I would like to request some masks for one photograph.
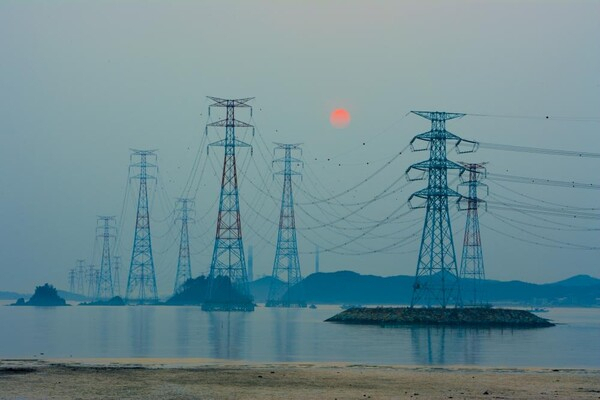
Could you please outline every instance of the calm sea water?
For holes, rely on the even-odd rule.
[[[259,307],[252,313],[203,312],[199,307],[160,307],[134,306],[130,307],[60,307],[56,308],[0,307],[0,358],[41,357],[55,358],[72,357],[193,357],[270,362],[290,361],[294,362],[339,361],[355,363],[504,366],[577,367],[600,368],[600,309],[553,309],[542,315],[561,324],[552,328],[520,330],[445,328],[388,328],[324,323],[325,319],[341,311],[337,306],[322,306],[317,309],[270,309]]]

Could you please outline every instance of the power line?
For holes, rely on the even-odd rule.
[[[511,175],[494,173],[488,173],[488,178],[496,179],[496,180],[519,183],[528,184],[544,185],[548,186],[565,187],[584,189],[600,190],[600,185],[598,184],[576,182],[574,181],[564,181],[554,180],[543,178],[524,177],[520,176]]]
[[[556,149],[552,149],[535,147],[520,146],[514,145],[502,144],[483,142],[474,142],[477,148],[490,149],[495,150],[541,154],[585,158],[600,158],[600,153],[580,151]]]

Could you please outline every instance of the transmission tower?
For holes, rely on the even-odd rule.
[[[117,296],[121,296],[120,275],[120,263],[121,257],[119,256],[113,256],[112,268],[113,272],[113,282],[114,292]]]
[[[174,287],[174,294],[178,293],[186,281],[192,278],[191,271],[191,266],[188,227],[188,221],[194,220],[188,215],[193,212],[190,208],[194,203],[192,199],[184,198],[177,199],[176,210],[178,214],[177,220],[181,221],[180,242],[177,269]]]
[[[76,272],[75,268],[71,268],[73,269],[70,269],[68,274],[69,288],[69,292],[71,293],[75,293],[76,287]]]
[[[253,300],[249,290],[242,238],[239,204],[239,199],[235,151],[236,147],[251,147],[250,145],[235,138],[235,127],[254,128],[249,124],[235,119],[235,108],[249,108],[252,116],[252,108],[247,103],[253,98],[237,99],[225,99],[209,97],[214,102],[209,107],[209,115],[212,107],[222,107],[226,109],[226,118],[207,125],[207,127],[225,127],[225,139],[209,144],[209,146],[224,146],[224,158],[216,236],[209,276],[209,287],[207,296],[203,305],[203,310],[248,311],[253,311],[254,307]]]
[[[97,293],[98,298],[101,300],[107,300],[114,297],[112,262],[110,247],[110,239],[115,237],[114,233],[115,227],[111,223],[115,221],[115,216],[100,216],[97,221],[103,225],[96,228],[100,232],[96,235],[103,240],[103,247],[100,266]]]
[[[277,244],[271,283],[266,307],[306,307],[306,303],[301,285],[297,285],[302,281],[298,253],[293,199],[292,176],[301,174],[292,169],[292,163],[302,164],[302,161],[292,156],[292,151],[301,151],[299,144],[283,144],[277,143],[275,150],[284,150],[284,157],[276,159],[272,162],[283,163],[283,170],[275,174],[284,176]],[[286,282],[280,286],[280,281]]]
[[[97,293],[98,286],[97,284],[99,276],[98,271],[94,265],[89,265],[87,274],[88,288],[87,297],[94,300],[98,298],[98,291]]]
[[[462,197],[459,203],[459,207],[464,210],[463,202],[466,203],[467,216],[462,253],[460,272],[462,291],[468,305],[479,306],[484,304],[481,287],[485,278],[485,274],[481,242],[478,213],[479,203],[486,204],[486,202],[478,197],[478,188],[482,187],[488,190],[488,186],[480,181],[486,174],[485,163],[461,163],[469,174],[468,180],[463,179],[463,174],[461,173],[461,182],[458,187],[468,187],[468,196]]]
[[[84,289],[86,278],[85,265],[85,260],[81,259],[78,259],[77,262],[76,270],[77,278],[77,293],[85,297],[85,293]]]
[[[424,204],[415,208],[426,208],[426,212],[421,241],[411,303],[411,307],[420,303],[428,307],[439,305],[444,308],[451,304],[458,306],[461,304],[459,278],[448,206],[448,197],[461,197],[458,193],[448,187],[447,175],[448,169],[464,170],[462,166],[447,159],[446,141],[451,140],[460,142],[461,138],[445,130],[445,121],[463,116],[466,114],[438,112],[411,111],[415,114],[431,121],[432,126],[430,131],[415,136],[410,143],[413,151],[425,150],[429,149],[430,156],[428,160],[414,164],[407,169],[406,173],[409,180],[417,180],[410,177],[410,170],[421,171],[421,175],[418,179],[423,179],[427,175],[428,187],[412,194],[409,199],[409,204],[414,207],[411,202],[415,196],[424,200]],[[427,147],[420,149],[415,149],[414,144],[416,140],[428,142]]]
[[[157,164],[148,162],[149,158],[156,162],[156,157],[155,150],[132,150],[131,159],[139,157],[139,162],[130,164],[130,170],[133,168],[138,170],[138,174],[131,178],[139,180],[139,189],[135,230],[131,261],[127,285],[126,298],[128,301],[140,304],[156,303],[158,298],[152,249],[148,199],[147,180],[156,178],[148,173],[148,169],[157,169]]]

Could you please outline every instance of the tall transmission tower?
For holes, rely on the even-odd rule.
[[[97,284],[99,276],[98,271],[94,265],[89,265],[87,274],[88,288],[87,297],[91,299],[97,299],[98,295],[97,289],[99,288]]]
[[[236,147],[251,147],[250,145],[239,140],[235,136],[235,127],[252,128],[253,126],[235,118],[235,108],[249,108],[252,116],[252,108],[247,103],[253,98],[237,99],[208,98],[215,102],[209,105],[209,112],[214,107],[222,107],[226,109],[226,118],[210,124],[205,127],[225,127],[225,139],[209,144],[209,146],[224,146],[224,157],[216,235],[209,277],[209,287],[207,296],[203,305],[203,310],[246,311],[254,311],[254,303],[249,291],[245,258],[242,240],[236,160]]]
[[[461,163],[465,169],[463,172],[469,172],[468,180],[464,179],[461,172],[461,182],[458,187],[468,187],[468,196],[462,197],[458,207],[464,210],[463,202],[466,202],[467,215],[460,270],[460,274],[463,297],[468,305],[479,306],[484,304],[484,298],[481,288],[482,284],[485,279],[485,274],[481,241],[478,212],[479,204],[486,204],[485,200],[478,197],[478,188],[483,187],[487,192],[488,186],[480,181],[486,176],[485,163]]]
[[[412,208],[426,208],[426,214],[423,228],[411,303],[411,307],[420,303],[428,307],[439,305],[444,308],[452,304],[459,306],[461,302],[459,279],[450,218],[448,210],[448,197],[460,197],[460,194],[448,187],[447,171],[451,168],[462,172],[464,167],[447,159],[447,152],[446,143],[449,139],[460,143],[461,138],[447,131],[445,127],[446,121],[464,116],[466,114],[439,112],[411,111],[415,114],[431,121],[431,130],[416,136],[410,142],[413,151],[425,150],[429,149],[429,159],[412,165],[405,171],[409,180],[417,180],[410,177],[411,170],[421,171],[420,179],[427,175],[428,187],[412,194],[408,201]],[[417,149],[413,146],[417,139],[429,143],[425,148]],[[416,197],[424,200],[424,204],[414,207],[411,202]]]
[[[86,276],[85,265],[85,260],[83,259],[78,259],[77,262],[76,270],[77,278],[77,293],[83,296],[85,296],[84,285],[85,287]]]
[[[119,256],[113,256],[112,266],[113,274],[113,284],[114,292],[116,296],[121,296],[120,274],[121,257]]]
[[[76,287],[76,272],[75,268],[71,268],[69,271],[68,275],[69,287],[69,292],[71,293],[75,293]]]
[[[300,144],[286,144],[276,143],[277,147],[273,151],[284,150],[284,156],[273,161],[275,163],[283,163],[283,170],[276,173],[283,176],[283,188],[281,204],[277,245],[270,288],[266,307],[306,307],[306,303],[301,285],[297,285],[302,281],[299,261],[293,200],[292,175],[301,175],[292,169],[292,163],[302,164],[301,160],[292,156],[292,151],[301,151]],[[285,285],[279,285],[280,281],[284,281]]]
[[[97,221],[103,225],[96,228],[99,232],[96,236],[103,239],[103,247],[100,266],[97,291],[97,295],[100,300],[107,300],[114,297],[113,275],[112,268],[112,261],[110,247],[110,239],[115,237],[114,232],[115,228],[112,224],[115,220],[115,216],[99,216]]]
[[[147,181],[150,179],[156,179],[155,176],[148,174],[148,169],[152,169],[157,170],[155,150],[132,150],[131,159],[139,157],[139,162],[130,164],[130,170],[133,168],[138,170],[138,174],[130,178],[139,180],[139,189],[134,239],[129,273],[126,294],[126,299],[131,302],[141,304],[156,303],[158,299],[153,256],[152,252]],[[155,162],[153,163],[148,162],[149,158]]]
[[[174,287],[174,294],[178,293],[186,281],[192,278],[188,227],[188,221],[193,220],[189,215],[194,211],[190,209],[194,202],[192,199],[184,198],[178,198],[176,205],[176,210],[178,213],[176,220],[181,221],[180,241],[176,277]]]

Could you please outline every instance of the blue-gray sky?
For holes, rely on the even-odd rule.
[[[271,179],[270,156],[262,143],[302,141],[307,168],[302,187],[320,198],[347,190],[379,168],[416,135],[428,129],[428,121],[405,114],[411,110],[430,109],[494,115],[551,116],[546,118],[467,117],[448,123],[449,130],[463,137],[488,142],[600,152],[599,128],[600,84],[600,4],[596,1],[329,1],[287,2],[265,1],[3,1],[0,5],[0,221],[0,289],[26,291],[45,280],[66,288],[67,272],[78,258],[92,258],[96,215],[120,215],[126,186],[130,148],[158,148],[161,186],[154,194],[152,224],[159,291],[167,294],[173,285],[176,261],[176,228],[170,229],[169,209],[184,189],[208,121],[206,96],[256,97],[253,121],[257,128],[256,138],[240,131],[240,137],[255,144],[253,159],[242,149],[239,154],[244,242],[254,246],[256,274],[270,274],[277,229],[264,216],[277,221],[278,205],[256,189],[255,185],[280,197],[280,187]],[[576,221],[552,218],[572,226],[560,231],[517,225],[556,243],[517,230],[485,213],[481,223],[509,234],[558,247],[543,247],[518,241],[481,227],[487,277],[547,282],[582,273],[599,276],[598,251],[558,248],[564,242],[600,247],[598,231],[567,230],[575,226],[600,229],[598,220]],[[598,183],[598,160],[481,150],[470,156],[449,155],[453,160],[487,161],[489,172]],[[196,194],[198,220],[192,229],[193,275],[207,271],[210,264],[222,154],[216,148],[207,162]],[[353,256],[322,252],[322,271],[345,269],[380,275],[414,274],[417,256],[417,242],[392,252]],[[303,233],[328,249],[360,235],[372,220],[382,219],[426,183],[417,182],[348,218],[357,222]],[[369,182],[336,199],[345,204],[367,200],[383,190],[426,153],[404,154]],[[376,230],[338,251],[355,252],[385,247],[419,229],[414,221],[424,212],[418,209],[397,223]],[[502,184],[543,201],[588,208],[599,206],[598,191]],[[296,210],[299,228],[318,224],[305,213],[323,222],[335,221],[358,207],[323,204]],[[120,252],[125,261],[121,281],[124,286],[135,217],[131,186],[123,223]],[[336,107],[346,107],[353,117],[345,130],[329,126],[328,115]],[[491,184],[489,190],[518,201],[541,204]],[[458,255],[461,251],[463,215],[453,218]],[[314,269],[312,254],[301,255],[304,276]],[[314,245],[300,235],[300,251],[314,251]],[[542,220],[526,219],[532,225],[559,226]],[[223,132],[211,131],[204,143],[218,139]],[[297,202],[312,200],[297,189]],[[561,119],[557,117],[587,117],[593,120]],[[518,220],[519,214],[497,213]],[[200,150],[200,168],[207,153]]]

